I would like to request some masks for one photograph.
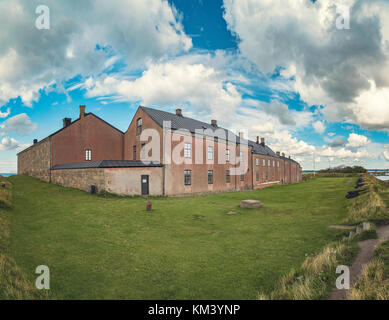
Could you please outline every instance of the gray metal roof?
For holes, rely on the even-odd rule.
[[[225,136],[228,141],[232,141],[234,138],[238,144],[241,143],[241,139],[230,131],[224,128],[217,126],[216,127],[210,124],[190,118],[184,116],[180,116],[175,114],[160,110],[141,106],[140,108],[156,122],[159,126],[163,127],[163,121],[171,121],[171,130],[184,129],[188,130],[194,134],[196,129],[211,129],[213,132],[217,129],[221,129],[225,131]],[[278,157],[275,152],[265,145],[265,146],[250,140],[245,140],[248,144],[248,145],[252,147],[253,153],[264,155],[268,155],[274,157]]]
[[[69,169],[77,169],[98,168],[120,168],[143,167],[162,167],[163,165],[159,163],[155,162],[148,162],[128,160],[103,160],[101,161],[88,161],[75,163],[59,164],[52,167],[52,170]]]

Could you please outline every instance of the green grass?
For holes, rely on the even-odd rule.
[[[343,231],[327,228],[332,224],[339,224],[347,217],[345,193],[355,184],[355,178],[350,184],[350,178],[315,178],[303,183],[270,187],[263,190],[180,198],[98,197],[74,189],[57,186],[25,176],[14,176],[9,178],[13,184],[13,207],[11,217],[11,232],[10,251],[18,264],[31,282],[35,281],[35,267],[42,264],[49,266],[51,275],[50,298],[74,299],[256,299],[259,292],[269,293],[282,275],[301,265],[307,256],[319,253],[326,244],[340,238]],[[265,206],[260,209],[241,209],[238,205],[242,199],[260,199]],[[152,200],[153,212],[145,212],[146,202]],[[226,213],[231,210],[237,211],[233,216]]]

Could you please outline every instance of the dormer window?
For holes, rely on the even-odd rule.
[[[141,134],[142,128],[142,118],[138,118],[140,119],[137,119],[137,135]]]

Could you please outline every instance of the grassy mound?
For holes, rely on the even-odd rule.
[[[344,223],[356,224],[365,221],[380,221],[389,219],[389,212],[386,206],[381,194],[386,192],[388,188],[387,184],[377,179],[369,174],[363,174],[363,183],[366,185],[361,188],[368,189],[360,195],[360,196],[350,200],[348,207],[348,216]]]

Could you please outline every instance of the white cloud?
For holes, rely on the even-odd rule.
[[[22,113],[14,116],[0,123],[0,135],[2,134],[9,133],[13,133],[25,135],[37,129],[37,124],[32,122],[28,115],[24,113]]]
[[[19,145],[19,144],[15,139],[7,137],[5,137],[1,139],[0,144],[0,150],[3,150],[1,151],[16,149]]]
[[[323,134],[325,130],[325,126],[323,122],[319,121],[317,121],[313,123],[313,127],[316,132],[320,134]]]
[[[389,152],[385,151],[383,151],[383,155],[386,161],[389,161]]]
[[[225,18],[229,29],[240,38],[239,46],[241,54],[257,65],[262,72],[272,72],[280,66],[286,69],[280,71],[285,80],[279,82],[287,89],[298,93],[303,100],[312,105],[323,105],[323,114],[328,121],[344,120],[356,123],[370,129],[389,129],[389,58],[389,3],[381,0],[362,1],[358,0],[345,0],[340,2],[333,0],[310,1],[302,0],[224,0]],[[340,5],[351,7],[351,30],[338,30],[335,23],[338,16],[336,10]]]
[[[7,108],[5,112],[1,112],[1,107],[0,110],[0,118],[4,118],[8,117],[8,116],[10,113],[10,108]]]
[[[225,75],[212,67],[199,63],[193,64],[180,60],[163,63],[149,63],[147,68],[140,77],[134,80],[128,80],[124,77],[120,75],[107,75],[97,78],[88,78],[85,82],[84,86],[87,91],[86,97],[105,97],[129,101],[138,101],[144,105],[156,105],[170,107],[180,105],[190,105],[191,110],[195,110],[198,113],[206,113],[210,116],[221,116],[227,112],[234,113],[239,106],[242,100],[241,95],[237,90],[236,86],[229,81],[226,81]]]
[[[351,133],[348,138],[347,141],[346,147],[351,148],[357,148],[368,145],[370,142],[370,141],[366,136],[360,135],[353,133]]]
[[[76,0],[60,1],[48,0],[44,2],[52,12],[49,30],[38,30],[33,23],[37,17],[35,13],[36,2],[20,0],[0,1],[0,104],[20,95],[25,104],[30,106],[33,101],[37,101],[40,89],[55,83],[59,84],[64,80],[79,75],[92,75],[100,73],[103,69],[111,66],[116,60],[111,56],[116,53],[122,56],[128,65],[138,67],[149,59],[157,59],[189,50],[192,45],[191,39],[185,34],[177,12],[167,1],[159,0],[129,1],[112,0],[108,2],[103,0],[86,0],[81,3]]]

